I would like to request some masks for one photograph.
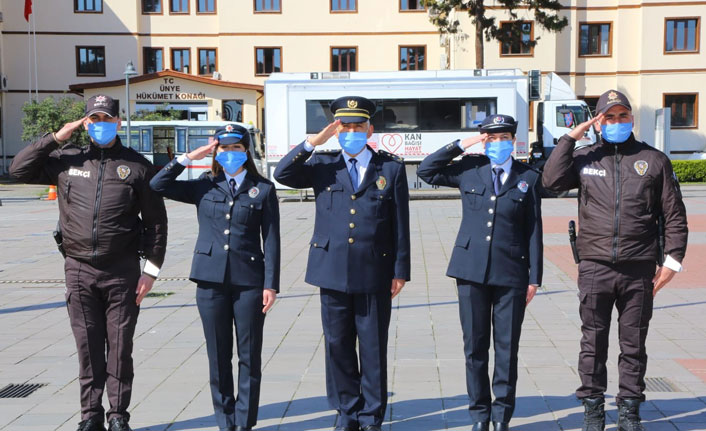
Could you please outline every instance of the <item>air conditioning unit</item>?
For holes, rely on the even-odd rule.
[[[212,77],[213,79],[220,80],[222,79],[222,76],[220,72],[216,71],[214,71]]]
[[[8,86],[7,77],[6,75],[1,75],[0,78],[0,91],[5,92],[8,90]]]

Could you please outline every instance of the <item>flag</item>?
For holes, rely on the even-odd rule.
[[[24,15],[25,19],[29,22],[29,17],[32,13],[32,0],[25,0]]]

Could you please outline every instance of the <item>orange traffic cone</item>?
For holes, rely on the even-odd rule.
[[[50,186],[49,187],[49,192],[48,190],[47,200],[56,200],[57,198],[57,191],[56,186],[52,185]]]

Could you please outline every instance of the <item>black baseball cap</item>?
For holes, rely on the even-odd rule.
[[[119,115],[119,110],[118,103],[114,99],[109,96],[99,94],[89,98],[86,104],[85,115],[88,116],[98,113],[103,113],[111,117],[115,117]]]
[[[334,119],[339,120],[343,123],[362,123],[370,120],[376,110],[376,104],[367,98],[356,96],[346,96],[337,99],[332,102],[330,108],[331,111],[334,115]]]
[[[608,90],[600,96],[596,106],[596,110],[595,115],[605,112],[615,106],[619,105],[623,106],[629,110],[633,110],[632,109],[627,97],[621,92],[616,90]]]
[[[484,119],[479,128],[481,133],[498,133],[509,132],[514,136],[517,129],[517,123],[512,116],[499,114],[495,114],[489,116]]]
[[[214,137],[217,139],[219,145],[226,145],[238,143],[242,144],[248,149],[250,145],[250,137],[247,129],[237,124],[227,124],[227,125],[216,130]]]

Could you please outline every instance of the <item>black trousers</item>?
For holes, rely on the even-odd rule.
[[[457,280],[460,319],[463,333],[466,364],[466,384],[470,401],[469,410],[473,422],[488,421],[509,422],[514,412],[515,404],[519,342],[526,305],[527,287],[503,287],[478,284],[463,280]],[[491,391],[488,371],[491,325],[495,355],[492,388],[495,399],[491,401]]]
[[[263,287],[239,286],[231,286],[207,283],[197,285],[196,300],[205,335],[209,367],[210,386],[215,415],[219,428],[224,429],[237,426],[252,427],[257,423],[261,378],[261,357],[265,314],[262,313],[263,303]],[[238,366],[238,387],[237,398],[234,394],[234,384],[232,360],[233,356],[233,329],[234,325],[237,342]]]
[[[132,259],[122,259],[98,268],[69,257],[65,259],[66,299],[71,328],[76,342],[79,364],[79,378],[82,420],[97,416],[102,420],[104,412],[102,401],[103,390],[106,386],[110,407],[107,413],[108,420],[119,417],[129,418],[128,407],[130,403],[134,373],[132,355],[134,334],[139,311],[136,301],[136,290],[140,272],[139,260],[137,255]]]
[[[327,396],[330,406],[338,411],[340,416],[339,425],[364,427],[371,425],[379,426],[383,423],[387,402],[387,347],[391,308],[391,294],[389,290],[373,294],[353,294],[322,288],[320,292],[322,323],[325,337],[326,355],[326,380]],[[356,354],[356,341],[358,341],[359,354]]]
[[[618,312],[620,354],[618,359],[619,385],[618,399],[635,398],[644,400],[645,376],[647,361],[645,343],[653,308],[653,286],[652,281],[656,268],[655,262],[643,261],[614,264],[603,262],[584,260],[579,263],[578,283],[580,304],[579,309],[582,325],[582,335],[578,365],[581,385],[576,392],[578,398],[603,396],[607,386],[607,371],[606,366],[612,310],[614,305]]]

